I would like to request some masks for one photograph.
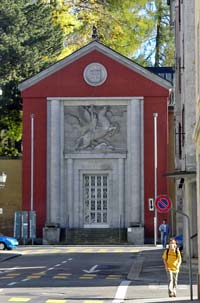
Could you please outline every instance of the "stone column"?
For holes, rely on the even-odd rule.
[[[62,149],[61,138],[61,123],[62,119],[61,110],[61,105],[59,100],[49,100],[47,107],[47,166],[47,223],[60,223],[60,211],[61,205],[60,201],[61,195],[60,196],[61,188],[61,153]]]
[[[74,175],[73,170],[74,160],[72,159],[67,159],[67,201],[68,209],[67,220],[70,228],[73,227],[73,222],[74,222],[73,218],[74,210],[74,190]]]
[[[125,201],[125,197],[124,178],[125,180],[124,171],[124,160],[125,159],[122,158],[118,159],[118,171],[119,189],[119,227],[124,227],[124,219],[125,221],[124,214]]]
[[[143,194],[144,189],[143,180],[143,169],[144,171],[143,155],[143,100],[134,98],[135,99],[131,100],[128,106],[128,142],[128,147],[127,170],[127,204],[127,208],[126,212],[127,218],[127,224],[134,223],[143,223],[143,205],[144,201]]]

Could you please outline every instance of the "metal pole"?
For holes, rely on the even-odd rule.
[[[30,210],[33,211],[33,206],[34,208],[33,202],[34,204],[33,199],[33,195],[34,179],[34,114],[31,114],[31,182],[30,199]]]
[[[30,210],[32,212],[34,208],[34,191],[33,193],[34,187],[34,115],[32,112],[31,117],[31,180],[30,201]],[[32,232],[31,228],[32,229],[30,217],[30,211],[29,213],[29,232],[31,237]],[[31,241],[33,246],[33,238]]]
[[[154,121],[154,201],[156,200],[157,196],[157,121],[158,113],[153,113]],[[155,207],[154,216],[154,244],[156,247],[157,243],[157,210]]]
[[[188,225],[188,240],[189,256],[189,275],[190,291],[190,300],[193,301],[193,293],[192,276],[192,271],[191,254],[191,240],[190,235],[191,237],[190,224],[190,217],[186,214],[173,208],[171,208],[171,210],[176,212],[186,217]]]

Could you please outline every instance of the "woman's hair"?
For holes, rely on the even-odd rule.
[[[173,241],[175,242],[176,245],[177,243],[177,242],[175,238],[173,237],[172,236],[169,240],[169,243]]]

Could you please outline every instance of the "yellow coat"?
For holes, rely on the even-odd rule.
[[[168,269],[169,270],[173,272],[179,272],[180,265],[182,260],[180,251],[178,249],[177,252],[171,249],[169,249],[168,253],[168,257],[167,254],[167,249],[166,249],[163,254],[162,259],[166,261]]]

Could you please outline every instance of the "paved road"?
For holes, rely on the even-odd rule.
[[[112,302],[120,296],[125,297],[124,289],[127,289],[130,282],[127,282],[127,277],[133,261],[137,254],[139,249],[129,247],[125,248],[115,247],[52,247],[40,248],[35,247],[31,248],[21,248],[16,251],[21,255],[0,263],[0,287],[1,303],[11,302],[50,303],[62,303],[75,302],[94,303]]]
[[[0,303],[16,302],[21,303],[25,302],[36,303],[118,303],[126,302],[133,303],[180,302],[190,302],[190,297],[187,266],[184,266],[180,276],[178,290],[178,297],[170,300],[167,296],[167,287],[166,274],[164,270],[161,258],[162,250],[148,246],[138,247],[125,246],[121,247],[55,247],[36,247],[21,247],[15,252],[7,252],[0,254],[0,297]],[[196,274],[194,271],[194,299],[196,296]],[[12,259],[17,253],[18,257]],[[5,257],[11,258],[5,261]]]

